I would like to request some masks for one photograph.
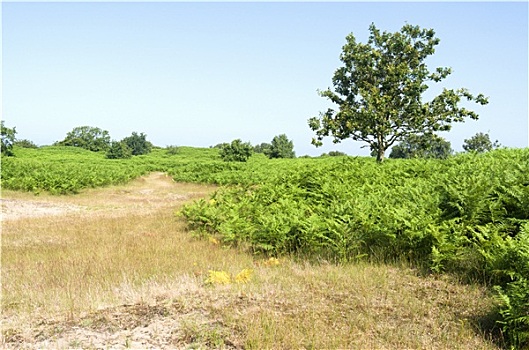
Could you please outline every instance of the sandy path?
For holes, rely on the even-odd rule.
[[[1,207],[2,221],[15,220],[26,218],[69,215],[125,215],[143,213],[147,214],[165,207],[175,206],[182,202],[203,196],[210,192],[212,186],[180,183],[176,183],[166,174],[159,172],[155,172],[139,178],[126,185],[95,189],[89,189],[78,195],[66,196],[52,196],[48,195],[38,196],[27,193],[22,193],[10,191],[4,192],[0,201]]]

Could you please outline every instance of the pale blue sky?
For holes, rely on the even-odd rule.
[[[397,31],[406,23],[434,29],[441,40],[435,54],[427,61],[431,70],[440,65],[452,67],[454,74],[433,89],[429,96],[443,87],[452,88],[464,87],[490,97],[488,106],[468,106],[480,114],[480,120],[456,124],[450,133],[444,134],[456,151],[462,151],[462,141],[478,132],[490,132],[491,137],[510,147],[528,147],[528,2],[443,3],[417,2],[366,3],[354,2],[322,3],[185,3],[177,2],[155,3],[27,3],[3,2],[2,7],[2,89],[2,117],[8,127],[16,126],[19,139],[27,138],[42,146],[60,140],[74,127],[85,125],[96,126],[109,131],[113,139],[121,139],[134,131],[146,133],[155,146],[182,145],[206,147],[238,138],[253,143],[270,142],[275,135],[285,133],[294,143],[297,155],[317,155],[335,149],[354,155],[367,155],[368,149],[360,149],[361,143],[349,141],[334,146],[330,137],[324,141],[324,147],[316,148],[310,144],[313,134],[306,121],[331,105],[316,93],[332,85],[332,75],[340,65],[339,57],[347,34],[353,32],[359,41],[366,42],[369,24],[373,22],[382,30]]]

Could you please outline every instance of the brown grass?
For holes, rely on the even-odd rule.
[[[255,348],[458,349],[493,349],[497,347],[479,324],[495,306],[485,287],[461,284],[449,277],[419,276],[414,270],[404,267],[367,264],[311,264],[282,259],[278,265],[231,248],[222,247],[212,241],[194,239],[184,228],[184,223],[173,214],[183,202],[209,194],[215,187],[174,183],[162,174],[156,173],[120,187],[91,190],[75,196],[53,197],[4,192],[3,198],[78,206],[81,210],[45,217],[23,217],[3,222],[2,241],[2,299],[3,347],[9,347],[156,348]],[[225,271],[233,277],[244,269],[253,269],[249,283],[221,285],[206,283],[210,270]]]

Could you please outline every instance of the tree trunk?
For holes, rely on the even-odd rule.
[[[383,142],[383,138],[381,134],[378,134],[377,137],[377,145],[376,143],[377,151],[377,163],[379,163],[383,162],[385,153],[384,143]]]
[[[377,162],[379,163],[383,162],[385,154],[385,152],[384,150],[380,145],[377,151]]]

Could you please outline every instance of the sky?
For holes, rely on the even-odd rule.
[[[371,22],[383,31],[396,32],[406,23],[434,29],[440,41],[435,53],[425,61],[431,70],[437,67],[452,67],[452,74],[425,93],[425,102],[444,89],[468,88],[474,94],[483,93],[491,101],[486,106],[464,104],[479,114],[480,120],[454,124],[452,130],[441,135],[450,141],[454,150],[460,153],[464,141],[479,132],[489,133],[491,138],[508,147],[529,147],[528,103],[528,2],[522,2],[260,2],[82,2],[2,2],[2,119],[7,127],[16,127],[18,139],[28,139],[39,145],[48,145],[63,139],[74,127],[88,125],[109,131],[112,139],[119,140],[135,132],[146,134],[148,140],[161,147],[169,145],[207,147],[239,138],[254,145],[271,141],[274,136],[285,133],[294,143],[296,155],[317,155],[334,150],[353,155],[369,155],[363,143],[349,140],[334,145],[331,137],[324,139],[322,147],[317,148],[310,143],[315,134],[308,126],[308,119],[334,105],[317,93],[332,86],[332,75],[342,64],[339,57],[347,35],[353,33],[359,42],[366,43]]]

